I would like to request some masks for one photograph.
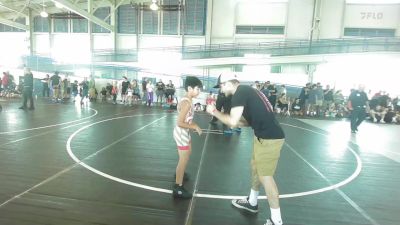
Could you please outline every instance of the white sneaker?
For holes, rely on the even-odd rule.
[[[267,219],[266,223],[263,225],[283,225],[283,223],[279,224],[275,224],[272,220],[273,219],[268,218],[270,219]]]

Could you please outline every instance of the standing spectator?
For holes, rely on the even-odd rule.
[[[326,85],[326,89],[324,89],[324,98],[323,109],[327,112],[329,112],[329,110],[332,104],[333,104],[334,98],[334,90],[330,88],[330,85]]]
[[[142,83],[142,95],[143,93],[142,99],[144,104],[147,104],[147,87],[146,89],[147,85],[147,79],[145,78],[143,78]]]
[[[113,104],[117,104],[117,98],[118,90],[116,82],[115,81],[112,87],[111,93],[113,101]]]
[[[175,93],[175,89],[174,85],[170,79],[169,82],[166,86],[165,93],[167,101],[171,101],[172,100]]]
[[[32,74],[30,69],[29,68],[25,68],[23,80],[23,105],[18,109],[27,109],[27,102],[29,98],[30,103],[30,107],[28,109],[30,110],[34,110],[34,105],[33,98],[32,93],[33,95],[33,74]]]
[[[316,99],[315,103],[316,107],[315,112],[316,110],[316,114],[318,117],[321,116],[321,109],[323,105],[324,97],[324,92],[322,88],[321,84],[317,84],[316,91]]]
[[[107,91],[105,87],[103,87],[100,93],[101,93],[102,99],[101,97],[102,101],[102,102],[106,102],[107,95]]]
[[[156,84],[156,89],[157,103],[159,103],[161,105],[163,101],[163,98],[165,90],[165,85],[162,81],[161,78]]]
[[[42,82],[42,96],[45,97],[49,97],[50,91],[49,85],[50,79],[49,74],[46,74],[46,77],[41,80]]]
[[[62,93],[63,101],[65,101],[69,99],[70,97],[69,88],[70,90],[70,83],[67,77],[65,77],[62,81]]]
[[[270,95],[270,93],[268,88],[270,84],[270,81],[266,81],[268,82],[264,82],[263,86],[261,87],[261,91],[268,99]]]
[[[238,199],[232,200],[232,205],[238,208],[254,213],[258,213],[258,198],[260,185],[263,185],[270,208],[271,215],[266,224],[283,225],[282,221],[279,200],[279,192],[274,177],[283,144],[285,136],[281,127],[275,117],[273,109],[267,98],[259,91],[249,86],[240,84],[236,74],[230,73],[224,73],[220,75],[219,81],[222,92],[229,96],[232,95],[232,108],[229,115],[220,112],[212,105],[207,105],[207,112],[213,116],[217,117],[220,121],[231,127],[244,126],[250,126],[254,131],[252,161],[251,159],[252,177],[252,185],[249,196],[243,199]]]
[[[307,115],[312,116],[314,116],[316,114],[316,110],[317,92],[317,85],[313,83],[308,93],[308,104],[306,105],[307,109]]]
[[[57,70],[55,73],[50,79],[53,91],[53,95],[55,102],[58,102],[60,98],[60,93],[61,79]]]
[[[283,94],[287,95],[285,94],[287,94],[287,90],[285,85],[281,84],[283,85],[279,85],[281,86],[279,87],[277,92],[277,96],[281,96]]]
[[[7,94],[9,90],[10,76],[8,72],[3,72],[3,76],[1,80],[1,84],[3,89],[3,94],[4,92],[3,96],[7,96]]]
[[[107,92],[107,96],[111,96],[112,86],[110,83],[107,83],[106,88]]]
[[[122,81],[121,90],[121,100],[123,104],[127,103],[127,90],[129,86],[130,82],[128,80],[126,76],[123,77],[124,80]]]
[[[351,112],[351,132],[355,134],[358,130],[358,126],[362,123],[366,116],[367,111],[369,111],[368,99],[367,94],[364,92],[365,86],[360,84],[358,90],[356,90],[352,91],[349,97],[349,100],[348,107]]]
[[[309,93],[311,85],[311,83],[306,83],[306,86],[302,88],[299,96],[300,102],[299,102],[301,106],[303,113],[302,111],[302,115],[306,115],[307,113],[309,103],[308,102]]]
[[[137,103],[140,98],[140,91],[139,87],[138,82],[137,80],[133,80],[132,83],[133,96],[133,103],[136,104],[137,104]]]
[[[89,81],[88,85],[89,91],[88,90],[89,94],[89,99],[92,103],[92,101],[96,102],[97,100],[98,90],[97,92],[94,76],[92,75]]]
[[[153,86],[152,81],[149,80],[147,83],[146,87],[147,99],[148,106],[152,106],[151,105],[153,101],[154,91],[154,84]]]
[[[82,105],[84,104],[84,100],[88,98],[89,86],[89,82],[87,81],[87,77],[85,77],[83,81],[82,81],[80,85],[81,85],[82,89],[81,94],[81,99],[80,104]]]
[[[79,81],[75,80],[74,83],[71,84],[72,95],[73,97],[73,102],[75,102],[76,97],[78,94],[78,85],[79,87],[78,82]]]
[[[277,98],[277,88],[276,90],[275,84],[270,84],[268,87],[269,92],[269,96],[268,99],[271,104],[273,108],[274,109],[275,109]]]

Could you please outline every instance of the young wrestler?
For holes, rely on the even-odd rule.
[[[191,139],[189,131],[194,129],[200,136],[202,132],[200,127],[195,123],[193,122],[194,110],[192,99],[193,98],[198,96],[200,92],[200,88],[202,87],[202,82],[196,77],[190,77],[190,76],[186,78],[185,85],[186,95],[182,98],[180,100],[177,107],[178,115],[177,125],[175,126],[173,134],[175,140],[177,144],[179,160],[176,169],[176,173],[175,184],[173,188],[173,197],[178,198],[191,198],[192,194],[183,188],[183,184],[184,174],[191,152]]]

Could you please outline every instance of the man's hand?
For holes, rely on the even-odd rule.
[[[207,113],[211,114],[212,115],[213,115],[216,109],[215,105],[211,104],[207,105],[206,109]]]

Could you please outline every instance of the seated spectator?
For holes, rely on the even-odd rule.
[[[293,115],[298,116],[302,116],[303,114],[302,108],[301,107],[300,98],[296,98],[294,102],[292,103],[291,110]]]
[[[383,117],[384,118],[387,112],[387,109],[381,106],[382,105],[378,105],[373,108],[371,108],[370,113],[371,118],[373,122],[380,122],[384,123]]]
[[[396,116],[395,110],[394,112],[393,110],[389,108],[383,119],[383,120],[385,123],[389,123],[396,122],[395,120]]]
[[[281,113],[285,115],[290,115],[289,112],[289,102],[285,93],[283,93],[279,96],[277,106],[277,113]]]
[[[396,115],[394,119],[394,121],[398,124],[400,124],[400,111],[396,111]]]

